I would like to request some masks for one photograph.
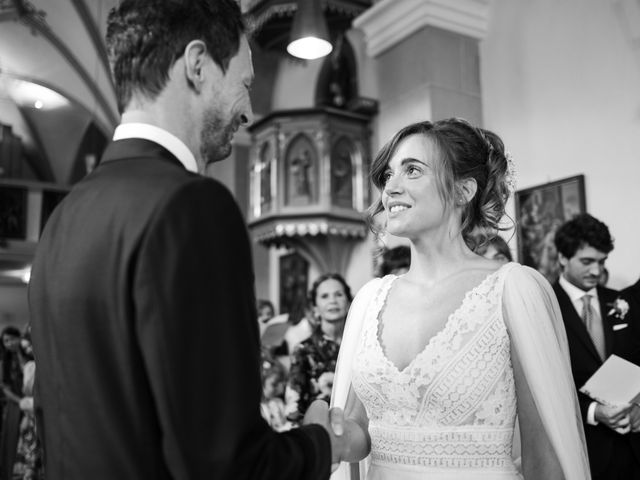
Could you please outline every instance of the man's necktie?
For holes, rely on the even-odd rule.
[[[583,303],[582,319],[600,356],[604,360],[605,358],[605,344],[603,327],[591,305],[591,295],[587,294],[580,298]]]

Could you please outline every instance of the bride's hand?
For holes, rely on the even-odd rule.
[[[329,409],[327,403],[321,400],[316,400],[310,405],[305,414],[303,424],[318,424],[324,427],[329,434],[332,448],[332,463],[338,465],[344,456],[344,451],[346,447],[343,436],[344,430],[344,412],[339,408],[335,408]],[[332,465],[332,471],[335,466]]]
[[[329,432],[329,428],[333,434],[340,437],[344,432],[344,413],[342,409],[338,408],[333,408],[329,409],[327,403],[321,400],[316,400],[310,405],[305,414],[303,424],[308,424],[313,423],[323,425]]]

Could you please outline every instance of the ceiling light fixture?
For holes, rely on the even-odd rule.
[[[324,57],[330,53],[333,48],[329,37],[327,25],[319,0],[298,0],[298,9],[295,15],[290,37],[290,41],[287,47],[287,51],[292,55],[302,59],[311,60]]]
[[[15,103],[21,107],[34,108],[42,110],[48,110],[63,107],[70,105],[70,101],[65,97],[53,90],[44,86],[30,81],[17,78],[5,77],[0,87],[0,92],[2,89],[6,90],[9,96]]]

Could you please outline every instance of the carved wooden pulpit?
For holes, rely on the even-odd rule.
[[[368,170],[369,166],[369,116],[327,107],[313,108],[275,112],[254,123],[250,128],[252,134],[249,227],[254,238],[266,246],[285,246],[294,250],[318,267],[320,272],[336,272],[344,274],[354,245],[366,236],[364,212],[369,202]]]

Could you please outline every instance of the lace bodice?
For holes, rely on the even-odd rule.
[[[443,329],[433,337],[422,351],[401,371],[386,357],[379,340],[379,318],[395,276],[385,276],[374,299],[367,308],[362,334],[353,365],[353,388],[366,409],[369,419],[369,431],[372,442],[372,463],[412,468],[458,469],[514,473],[511,451],[516,409],[515,385],[510,357],[510,341],[502,314],[501,298],[506,267],[490,275],[479,285],[466,294],[460,307],[449,316]]]

